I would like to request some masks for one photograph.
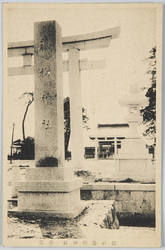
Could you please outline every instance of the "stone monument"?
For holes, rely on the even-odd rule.
[[[135,181],[154,182],[156,177],[155,174],[154,165],[152,162],[152,157],[148,152],[144,139],[140,136],[138,132],[138,128],[139,122],[141,118],[139,112],[140,107],[147,104],[146,99],[142,94],[138,93],[137,85],[131,85],[130,93],[123,98],[119,103],[123,106],[128,106],[128,114],[125,118],[126,122],[128,122],[129,126],[129,131],[127,136],[121,143],[121,149],[118,150],[118,154],[114,155],[114,159],[116,162],[116,166],[114,171],[109,179],[109,180],[120,181],[125,180],[129,178]]]
[[[73,168],[64,166],[64,124],[63,101],[63,89],[62,76],[63,72],[62,67],[62,46],[61,27],[54,21],[34,23],[34,60],[35,82],[35,163],[35,167],[26,169],[25,176],[25,182],[18,182],[18,207],[16,212],[21,213],[21,212],[30,214],[52,216],[66,218],[76,217],[83,209],[80,203],[80,188],[82,184],[80,178],[75,178],[73,174]]]

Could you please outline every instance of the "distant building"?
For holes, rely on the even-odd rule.
[[[30,137],[28,137],[23,141],[19,139],[13,142],[12,149],[12,159],[15,160],[33,160],[34,158],[34,138]],[[11,157],[9,154],[8,157],[9,161],[11,158]]]
[[[129,130],[129,125],[126,123],[121,123],[119,124],[98,124],[97,128],[95,131],[91,131],[89,135],[89,139],[86,146],[86,143],[85,146],[85,158],[106,159],[113,159],[113,155],[118,153],[118,149],[122,148],[121,147],[121,142],[126,136]]]
[[[121,141],[126,138],[128,133],[129,133],[129,125],[126,123],[118,123],[116,124],[98,124],[96,129],[90,131],[84,143],[85,147],[85,158],[88,159],[113,159],[113,155],[118,154],[118,151],[121,147]],[[148,149],[150,154],[152,154],[154,159],[154,146],[145,145]]]

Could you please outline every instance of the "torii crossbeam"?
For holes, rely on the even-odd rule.
[[[96,49],[106,47],[108,47],[111,39],[115,39],[119,37],[120,32],[120,28],[118,27],[113,27],[115,28],[107,29],[102,31],[85,34],[81,35],[64,37],[62,38],[62,42],[63,52],[67,52],[69,49],[78,48],[80,49],[78,50]],[[23,42],[19,42],[9,43],[8,46],[8,57],[14,57],[21,56],[26,53],[29,54],[34,54],[34,41],[25,41]]]

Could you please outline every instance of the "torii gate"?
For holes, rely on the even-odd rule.
[[[82,113],[81,94],[81,90],[80,71],[83,70],[100,69],[105,67],[105,60],[94,61],[80,60],[79,57],[80,51],[85,50],[90,50],[108,47],[111,40],[119,37],[120,31],[119,27],[114,28],[108,29],[102,31],[86,34],[74,36],[64,37],[62,38],[62,42],[63,52],[68,52],[69,60],[63,61],[63,71],[69,71],[70,100],[71,133],[72,151],[72,159],[73,167],[76,168],[83,169],[84,152],[83,141]],[[34,72],[34,66],[32,66],[32,56],[34,53],[34,41],[28,41],[24,42],[8,43],[8,57],[14,57],[23,56],[23,67],[16,67],[8,69],[8,76],[24,75],[33,74]]]

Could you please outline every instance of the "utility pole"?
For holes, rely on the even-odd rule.
[[[10,160],[10,164],[12,164],[12,157],[13,143],[14,133],[14,129],[15,123],[13,123],[12,137],[11,144],[11,152],[10,156],[11,156]]]

